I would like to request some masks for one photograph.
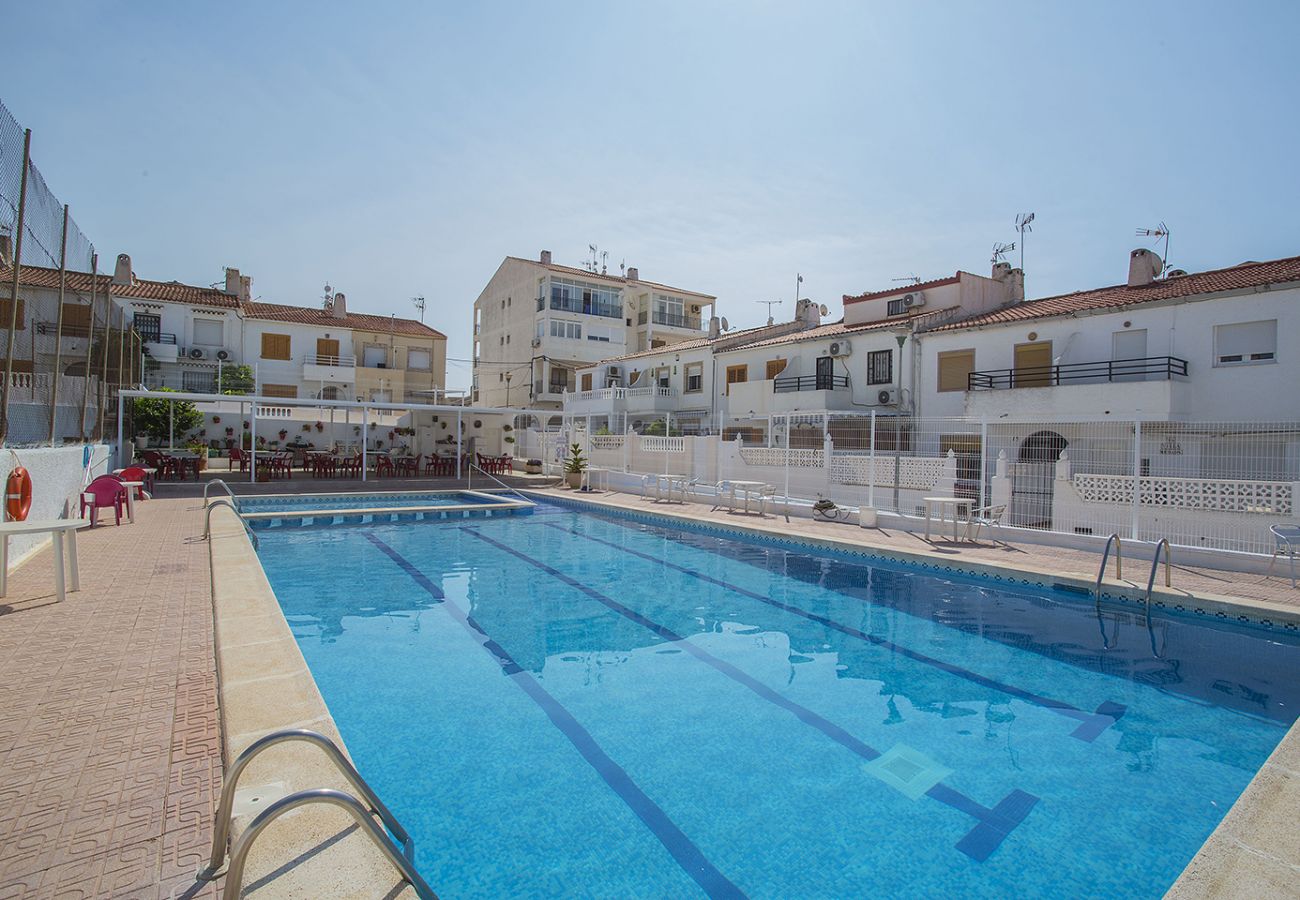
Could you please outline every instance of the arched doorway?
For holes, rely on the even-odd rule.
[[[1057,432],[1044,430],[1029,435],[1021,443],[1016,463],[1012,467],[1012,493],[1009,519],[1011,524],[1021,527],[1050,529],[1052,525],[1052,508],[1056,461],[1069,442]]]

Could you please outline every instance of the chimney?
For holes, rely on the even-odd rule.
[[[133,280],[133,276],[130,255],[123,253],[117,256],[115,266],[115,270],[111,282],[115,286],[128,286],[132,284]]]
[[[639,281],[639,272],[637,267],[630,267],[627,269],[626,278],[629,281]]]
[[[1131,287],[1138,287],[1151,284],[1160,273],[1162,269],[1162,263],[1159,257],[1150,250],[1144,248],[1140,248],[1133,251],[1130,255],[1130,264],[1127,285]]]
[[[251,276],[239,276],[238,299],[245,302],[251,302]]]
[[[239,291],[240,277],[240,273],[237,268],[225,267],[225,286],[224,293],[231,295],[238,295]]]
[[[541,250],[539,258],[542,265],[552,265],[552,253],[548,250]]]
[[[8,234],[0,234],[0,264],[7,267],[13,264],[13,245],[11,236]]]
[[[333,300],[331,308],[331,315],[337,319],[343,319],[347,316],[345,297],[342,292],[333,294]]]
[[[1018,268],[1012,268],[1009,274],[1011,281],[1011,301],[1015,303],[1023,302],[1025,298],[1024,277],[1024,273],[1022,269]]]
[[[1024,278],[1022,269],[1013,268],[1009,262],[998,262],[993,265],[991,275],[992,279],[1008,287],[1008,302],[1013,303],[1023,302],[1024,298]]]
[[[718,316],[714,316],[709,319],[708,334],[708,338],[711,340],[715,340],[720,336],[721,330],[720,320]]]

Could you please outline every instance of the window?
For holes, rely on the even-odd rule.
[[[670,379],[671,371],[669,367],[665,366],[657,369],[655,374],[656,384],[658,388],[666,389],[670,388]]]
[[[143,341],[156,343],[160,341],[161,327],[161,315],[141,313],[136,312],[133,318],[133,326]],[[73,306],[65,303],[64,315],[65,327],[70,323],[67,313],[73,309],[83,309],[89,312],[89,307]],[[84,326],[88,320],[88,316],[84,316],[82,322],[78,323]]]
[[[1277,320],[1260,321],[1216,326],[1214,332],[1214,342],[1215,366],[1248,365],[1276,362],[1277,338]]]
[[[263,333],[261,337],[261,358],[271,360],[291,360],[290,349],[291,345],[290,336],[286,334]]]
[[[261,395],[267,397],[296,398],[298,394],[297,386],[293,385],[263,384],[261,388]]]
[[[414,370],[427,371],[431,369],[431,351],[423,349],[413,348],[409,348],[407,352],[407,368]]]
[[[2,327],[7,329],[12,313],[12,305],[10,299],[0,299],[0,323],[3,323]],[[17,318],[17,326],[18,330],[24,330],[26,326],[25,323],[25,298],[19,297],[18,301]]]
[[[327,400],[336,400],[340,399],[338,386],[327,386],[322,387],[320,394],[320,399]]]
[[[727,394],[729,394],[730,385],[747,382],[748,369],[746,365],[739,365],[737,366],[728,366],[726,370],[726,374]]]
[[[182,390],[187,392],[208,393],[216,393],[216,373],[207,371],[182,371]]]
[[[613,329],[601,326],[589,326],[587,329],[587,340],[601,342],[610,342],[613,333]]]
[[[210,347],[220,347],[224,345],[223,336],[224,329],[222,320],[195,319],[193,323],[193,344]],[[288,359],[288,336],[285,335],[285,354],[284,359]]]
[[[592,379],[593,377],[591,373],[584,373],[581,377],[581,391],[588,391],[592,390]]]
[[[622,319],[621,290],[580,281],[553,277],[550,282],[550,309]]]
[[[581,324],[577,322],[560,320],[551,320],[551,335],[555,337],[573,339],[581,339],[582,335],[582,331]]]
[[[902,297],[888,301],[887,306],[887,316],[901,315],[907,312],[907,308]]]
[[[567,390],[569,383],[569,371],[564,369],[551,368],[549,376],[549,390],[553,393],[559,393]]]
[[[64,335],[84,336],[89,333],[91,321],[91,306],[74,302],[64,302],[63,307],[63,331]]]
[[[867,378],[868,384],[888,384],[893,382],[892,369],[892,349],[886,349],[878,351],[870,351],[867,356]]]
[[[702,392],[702,383],[703,363],[692,363],[686,365],[684,369],[684,393],[697,393]]]
[[[386,368],[388,359],[388,348],[381,345],[368,345],[363,348],[363,367],[374,368]]]
[[[773,380],[785,369],[788,363],[785,358],[766,361],[765,380]]]
[[[975,349],[962,350],[942,352],[938,354],[938,391],[965,391],[968,387],[968,376],[974,371],[975,359]]]

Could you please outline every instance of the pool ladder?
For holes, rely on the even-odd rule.
[[[205,525],[203,536],[204,540],[210,540],[211,534],[211,517],[213,509],[224,506],[233,510],[236,514],[249,537],[255,549],[259,549],[259,542],[257,536],[250,527],[247,520],[242,516],[234,502],[223,498],[220,498],[206,506]]]
[[[214,827],[213,841],[209,865],[197,875],[199,880],[212,881],[225,870],[226,878],[222,900],[238,900],[248,853],[259,835],[281,815],[303,806],[323,802],[344,809],[423,900],[436,900],[436,895],[414,866],[414,841],[334,742],[320,733],[304,729],[284,729],[264,736],[245,749],[232,764],[223,785]],[[322,788],[299,791],[276,800],[256,815],[232,846],[226,867],[226,845],[229,835],[235,793],[242,771],[263,751],[274,745],[292,741],[301,741],[317,746],[335,766],[362,800],[344,791]],[[400,852],[384,828],[401,842]],[[383,823],[383,828],[373,819],[376,814]]]
[[[1167,538],[1162,537],[1156,544],[1144,598],[1145,618],[1153,655],[1159,658],[1164,658],[1165,645],[1157,651],[1150,611],[1152,595],[1156,576],[1163,554],[1165,587],[1171,587],[1171,547]],[[1122,578],[1122,541],[1118,534],[1112,533],[1107,539],[1094,588],[1095,607],[1104,649],[1108,650],[1113,648],[1112,639],[1106,635],[1101,607],[1101,586],[1112,543],[1115,547],[1116,563],[1116,579]]]
[[[230,488],[224,480],[220,479],[214,479],[204,484],[203,498],[205,505],[209,497],[209,490],[214,486],[219,484],[229,497],[233,500],[235,496]]]

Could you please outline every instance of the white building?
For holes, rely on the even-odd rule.
[[[716,297],[640,279],[637,268],[628,268],[624,277],[554,264],[549,251],[542,251],[537,261],[507,256],[474,303],[474,402],[483,405],[560,409],[564,393],[578,389],[577,369],[607,359],[702,337],[702,326],[710,320]]]

